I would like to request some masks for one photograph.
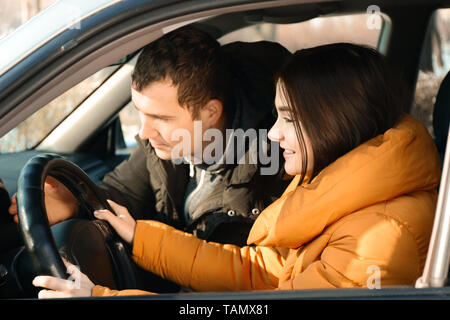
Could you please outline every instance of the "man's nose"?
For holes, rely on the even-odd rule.
[[[144,119],[146,120],[141,121],[141,126],[139,132],[139,136],[142,140],[146,140],[156,138],[159,134],[153,122],[149,119]]]

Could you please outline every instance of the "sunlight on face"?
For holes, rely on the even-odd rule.
[[[181,128],[193,133],[194,127],[194,122],[191,116],[191,112],[186,108],[181,107],[178,102],[177,87],[173,86],[171,80],[164,80],[151,83],[139,92],[132,88],[132,99],[135,106],[139,112],[141,124],[139,133],[139,137],[144,140],[148,140],[154,149],[158,157],[164,160],[170,160],[172,150],[181,140],[172,140],[172,133],[177,129]]]
[[[302,153],[294,125],[295,119],[291,119],[290,111],[290,107],[285,96],[281,82],[277,82],[275,104],[278,115],[277,120],[269,132],[268,136],[271,140],[279,142],[282,149],[284,149],[283,156],[285,159],[285,165],[284,167],[286,172],[291,175],[297,175],[302,173]],[[311,143],[303,127],[300,122],[302,132],[304,137],[308,156],[308,172],[312,171],[313,157],[313,153]]]

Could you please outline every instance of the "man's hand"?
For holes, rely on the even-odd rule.
[[[114,228],[121,238],[125,240],[127,243],[131,244],[134,238],[136,223],[134,219],[129,213],[127,208],[120,205],[116,203],[111,200],[107,200],[116,215],[107,209],[94,211],[94,216],[99,219],[103,220],[108,221],[113,228]]]
[[[78,206],[76,198],[73,195],[63,184],[51,176],[47,176],[44,187],[45,199],[45,205],[50,226],[66,220],[75,216],[78,210]],[[14,220],[17,224],[18,220],[17,198],[15,193],[11,200],[11,205],[8,210],[10,214],[14,216]]]
[[[81,272],[76,266],[63,259],[65,265],[66,265],[68,274],[70,274],[70,278],[68,280],[50,276],[36,276],[32,282],[34,286],[46,288],[51,290],[43,290],[39,291],[38,296],[39,299],[54,298],[81,297],[88,297],[92,295],[92,290],[95,286],[86,275]]]
[[[3,214],[10,205],[9,193],[3,183],[2,179],[0,179],[0,214]]]

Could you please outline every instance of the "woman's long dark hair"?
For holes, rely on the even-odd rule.
[[[307,152],[304,138],[300,125],[300,121],[311,142],[314,158],[313,171],[310,181],[322,170],[337,159],[363,143],[383,133],[397,124],[401,118],[406,106],[404,86],[400,80],[395,78],[382,55],[375,50],[370,48],[347,43],[338,43],[300,50],[294,53],[281,70],[277,79],[281,83],[284,95],[287,99],[302,154],[302,164],[301,183],[305,179],[307,167]]]

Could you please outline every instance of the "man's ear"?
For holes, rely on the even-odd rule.
[[[204,105],[200,111],[200,118],[205,126],[210,128],[212,127],[216,127],[219,123],[223,116],[223,105],[221,101],[217,99],[211,99]]]

